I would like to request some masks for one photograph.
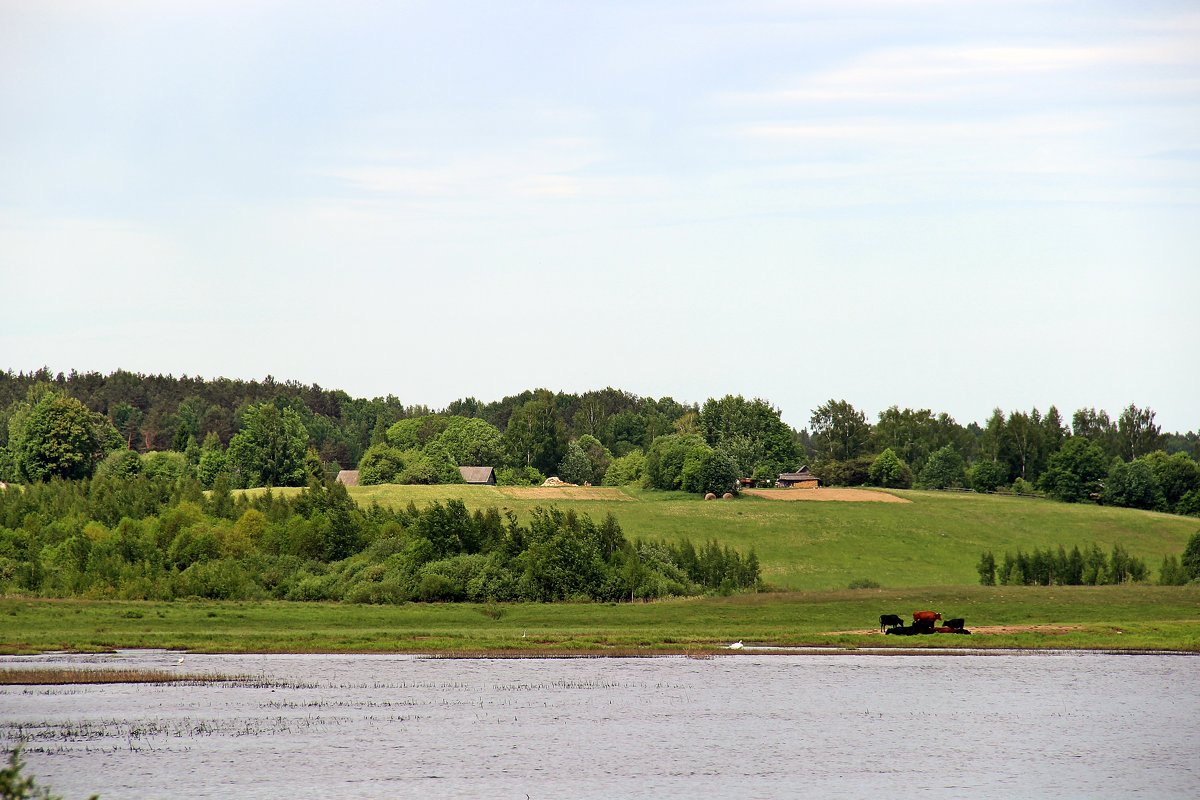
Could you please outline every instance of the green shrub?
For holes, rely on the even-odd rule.
[[[995,491],[1007,483],[1009,471],[1007,465],[996,461],[982,461],[975,464],[970,471],[970,481],[971,487],[974,491],[983,493]]]
[[[912,484],[912,474],[909,468],[895,453],[891,448],[887,448],[874,459],[868,471],[869,482],[873,485],[888,488],[910,488]]]

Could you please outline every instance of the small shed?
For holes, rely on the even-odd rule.
[[[336,478],[336,481],[348,487],[359,485],[359,470],[340,470]]]
[[[489,466],[460,466],[459,470],[465,483],[477,485],[496,485],[496,481],[494,468]]]
[[[781,488],[817,488],[821,485],[818,478],[810,473],[808,467],[805,465],[795,472],[781,473],[778,477],[776,485]]]

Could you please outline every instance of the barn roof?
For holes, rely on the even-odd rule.
[[[469,484],[484,483],[491,483],[494,478],[494,468],[489,466],[460,466],[459,470],[464,481]]]
[[[795,472],[787,472],[779,474],[779,480],[794,481],[819,480],[816,476],[810,473],[806,464]]]
[[[340,470],[337,476],[336,481],[346,486],[359,486],[359,470]]]

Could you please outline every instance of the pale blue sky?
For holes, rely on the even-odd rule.
[[[947,411],[964,424],[1003,409],[1151,406],[1166,429],[1200,429],[1200,5],[1194,2],[919,1],[534,3],[0,2],[0,368],[162,372],[297,380],[439,407],[465,394],[489,400],[533,386],[576,392],[606,386],[696,402],[729,392],[768,398],[799,428],[819,402],[843,397],[874,416],[891,404]]]

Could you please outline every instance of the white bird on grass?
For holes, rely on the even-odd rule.
[[[729,645],[728,644],[728,649],[743,649],[744,646],[741,640],[739,640]]]

